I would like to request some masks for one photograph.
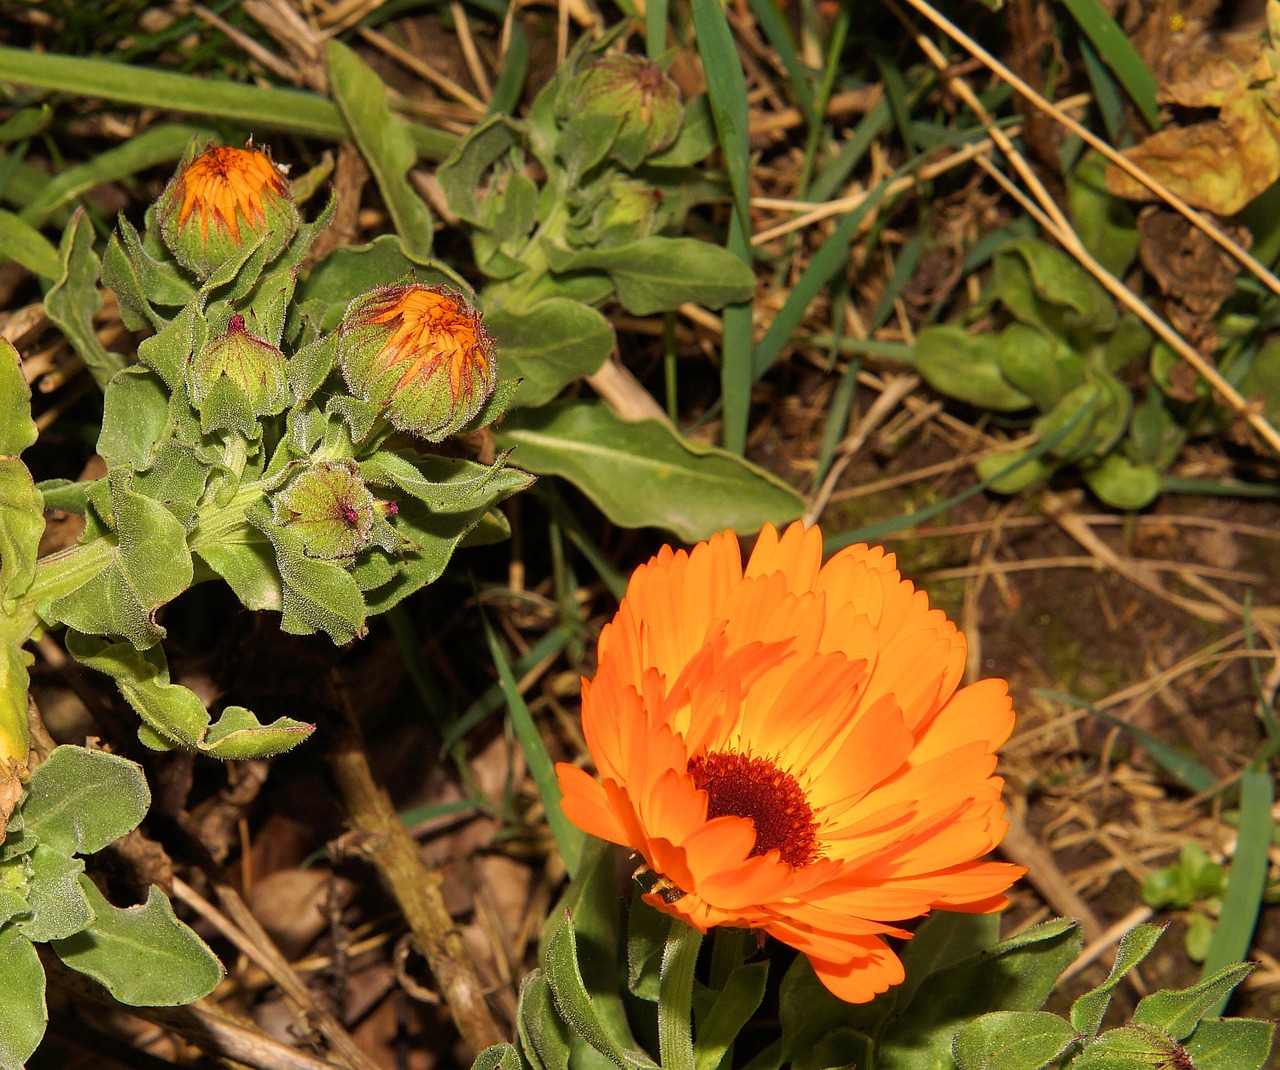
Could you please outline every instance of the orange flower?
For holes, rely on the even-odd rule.
[[[257,150],[211,145],[178,170],[156,205],[164,243],[185,266],[204,277],[241,249],[244,229],[256,238],[262,235],[267,261],[278,255],[295,235],[299,220],[288,182],[267,154]]]
[[[716,925],[761,929],[806,954],[826,987],[847,1002],[864,1002],[904,979],[900,961],[881,938],[911,934],[891,924],[939,909],[986,914],[1008,905],[1003,893],[1025,869],[980,859],[999,843],[1006,829],[995,751],[1011,732],[1014,718],[1005,681],[990,679],[956,690],[966,661],[964,636],[895,570],[894,556],[862,544],[841,550],[823,567],[821,534],[796,523],[781,536],[766,526],[744,570],[735,534],[721,533],[687,553],[666,548],[634,573],[618,612],[599,639],[597,675],[583,684],[582,728],[601,780],[568,763],[557,766],[565,813],[590,834],[634,849],[658,878],[646,901],[704,931]]]
[[[458,430],[478,413],[496,385],[497,367],[492,342],[481,323],[479,314],[455,293],[444,287],[409,284],[385,287],[353,300],[339,328],[338,360],[349,387],[364,400],[384,403],[386,416],[394,426],[436,441]]]

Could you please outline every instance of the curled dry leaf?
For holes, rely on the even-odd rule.
[[[1123,154],[1193,206],[1221,215],[1236,214],[1280,177],[1280,80],[1275,73],[1274,53],[1265,40],[1246,42],[1236,40],[1212,53],[1201,54],[1172,69],[1160,95],[1164,101],[1189,108],[1219,108],[1217,117],[1203,122],[1165,128]],[[1106,185],[1116,195],[1135,200],[1158,200],[1148,188],[1113,165],[1107,166]]]

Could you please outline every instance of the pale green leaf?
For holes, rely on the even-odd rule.
[[[45,942],[70,936],[86,927],[93,920],[94,914],[79,883],[79,877],[84,871],[84,862],[78,858],[71,858],[44,843],[39,843],[29,856],[31,867],[31,882],[27,891],[27,900],[32,913],[31,918],[18,923],[18,929],[33,942]]]
[[[0,1070],[20,1070],[35,1051],[43,1036],[47,1019],[45,999],[45,975],[36,950],[32,943],[11,925],[0,929],[0,999]]]
[[[799,516],[804,506],[798,495],[774,477],[734,455],[684,440],[660,420],[623,421],[601,402],[570,401],[509,413],[495,435],[501,448],[519,448],[512,458],[522,467],[537,473],[563,476],[578,486],[615,522],[630,527],[651,525],[668,529],[691,543],[729,527],[743,533],[757,530],[765,523],[783,524]]]
[[[127,365],[123,355],[107,351],[98,338],[92,321],[103,301],[97,285],[100,263],[93,247],[94,233],[91,221],[80,208],[75,214],[64,232],[58,252],[60,267],[55,276],[55,283],[45,296],[44,305],[47,315],[61,330],[85,364],[100,389],[104,389],[111,376]]]
[[[220,982],[224,972],[217,958],[197,935],[174,915],[171,904],[161,891],[153,886],[145,904],[121,909],[110,904],[92,882],[82,876],[81,883],[96,917],[91,925],[78,934],[51,944],[59,957],[68,966],[101,982],[119,1002],[133,1006],[172,1006],[188,1003],[207,995]]]
[[[56,748],[34,771],[22,808],[26,829],[36,834],[44,845],[64,855],[95,853],[138,826],[150,805],[150,793],[141,767],[128,759],[102,751],[91,751],[77,746],[63,745]]]
[[[1038,1070],[1054,1063],[1076,1041],[1077,1035],[1069,1023],[1057,1015],[1039,1011],[999,1011],[984,1015],[960,1029],[953,1042],[952,1051],[959,1070]]]
[[[1230,1019],[1208,1018],[1201,1021],[1185,1046],[1192,1059],[1195,1070],[1263,1070],[1271,1053],[1276,1026],[1274,1022],[1249,1019]]]
[[[517,313],[499,307],[486,311],[484,325],[496,341],[501,378],[522,378],[515,396],[515,405],[536,406],[551,400],[565,386],[597,371],[607,359],[615,343],[613,329],[604,316],[586,304],[560,297],[551,297]]]
[[[0,209],[0,247],[4,255],[38,276],[50,280],[56,280],[62,271],[57,249],[37,230],[29,223],[10,211]]]

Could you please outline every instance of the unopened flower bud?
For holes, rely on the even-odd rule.
[[[628,53],[609,53],[597,59],[579,74],[570,97],[570,115],[582,112],[622,116],[623,123],[615,145],[615,152],[632,158],[636,163],[667,148],[675,141],[683,121],[683,106],[679,89],[663,70],[648,59]]]
[[[497,367],[492,341],[481,324],[479,314],[457,294],[444,287],[407,284],[382,288],[355,299],[349,306],[339,328],[338,360],[349,388],[358,398],[383,405],[385,416],[393,426],[433,441],[441,440],[465,425],[479,412],[497,383]]]
[[[325,560],[349,558],[373,544],[375,523],[380,514],[373,495],[356,473],[354,464],[320,463],[300,471],[272,501],[275,523],[291,528],[300,535],[306,555]]]
[[[210,146],[181,168],[167,186],[156,206],[164,243],[183,265],[203,279],[242,248],[243,244],[264,235],[268,262],[276,257],[294,237],[300,220],[288,182],[267,154],[252,148],[242,149],[225,146]]]
[[[218,387],[221,380],[226,380],[247,398],[249,410],[256,416],[279,413],[287,401],[286,376],[286,361],[281,351],[267,341],[248,333],[243,316],[234,313],[225,332],[205,343],[188,364],[188,386],[192,403],[199,410],[216,390],[225,391],[227,386]]]

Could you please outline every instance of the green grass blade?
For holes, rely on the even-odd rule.
[[[1246,768],[1240,780],[1241,802],[1237,846],[1230,870],[1220,915],[1203,968],[1202,978],[1206,978],[1222,968],[1245,960],[1250,948],[1267,880],[1268,857],[1273,835],[1272,805],[1274,788],[1269,768]],[[1211,1017],[1221,1014],[1226,998],[1208,1013]]]
[[[749,147],[748,127],[749,111],[745,77],[733,35],[719,0],[692,0],[692,10],[699,55],[703,64],[712,114],[730,183],[734,204],[738,213],[737,223],[746,235],[750,220],[748,191]]]
[[[723,422],[722,443],[725,449],[739,455],[744,455],[749,415],[751,390],[756,379],[752,343],[752,306],[750,301],[724,307],[722,314],[723,335],[722,340],[721,386],[723,406]],[[751,259],[750,246],[738,221],[738,211],[735,206],[731,214],[728,248],[750,265]]]
[[[230,120],[253,130],[283,130],[335,141],[347,140],[347,129],[336,106],[326,98],[308,91],[251,85],[193,77],[162,70],[138,68],[105,60],[41,53],[0,46],[0,82],[10,82],[114,101]],[[407,127],[419,157],[441,161],[454,149],[456,137],[397,119]]]
[[[1063,0],[1064,5],[1125,90],[1151,129],[1160,129],[1159,111],[1156,99],[1157,85],[1155,79],[1126,35],[1098,0]]]
[[[1108,712],[1095,707],[1085,699],[1051,689],[1033,689],[1034,694],[1052,699],[1076,708],[1086,709],[1092,715],[1128,733],[1147,749],[1153,759],[1172,776],[1192,792],[1199,794],[1214,791],[1218,785],[1218,779],[1204,766],[1147,730],[1132,724]]]
[[[515,112],[523,92],[528,73],[529,61],[529,39],[519,22],[513,21],[510,26],[510,35],[501,73],[494,87],[486,117],[494,114]]]
[[[1094,101],[1106,129],[1109,140],[1114,145],[1122,145],[1126,136],[1123,98],[1114,78],[1087,38],[1079,41],[1085,71],[1093,91]]]
[[[815,89],[812,76],[800,60],[792,33],[776,0],[748,0],[748,6],[756,18],[766,38],[780,59],[790,81],[792,98],[804,117],[806,124],[811,130],[820,126],[822,119],[815,102]]]
[[[486,636],[515,732],[542,800],[548,824],[570,877],[576,874],[580,863],[586,834],[568,820],[561,806],[562,797],[553,765],[522,696],[505,653],[487,619],[483,617]]]
[[[669,15],[669,0],[647,0],[645,18],[645,34],[646,52],[650,60],[656,61],[667,49],[667,27]]]
[[[73,203],[81,196],[100,184],[117,181],[159,164],[171,163],[181,158],[193,139],[217,137],[212,127],[189,124],[174,123],[155,127],[93,157],[85,163],[69,168],[44,185],[39,193],[20,213],[23,219],[34,225],[39,225]]]

